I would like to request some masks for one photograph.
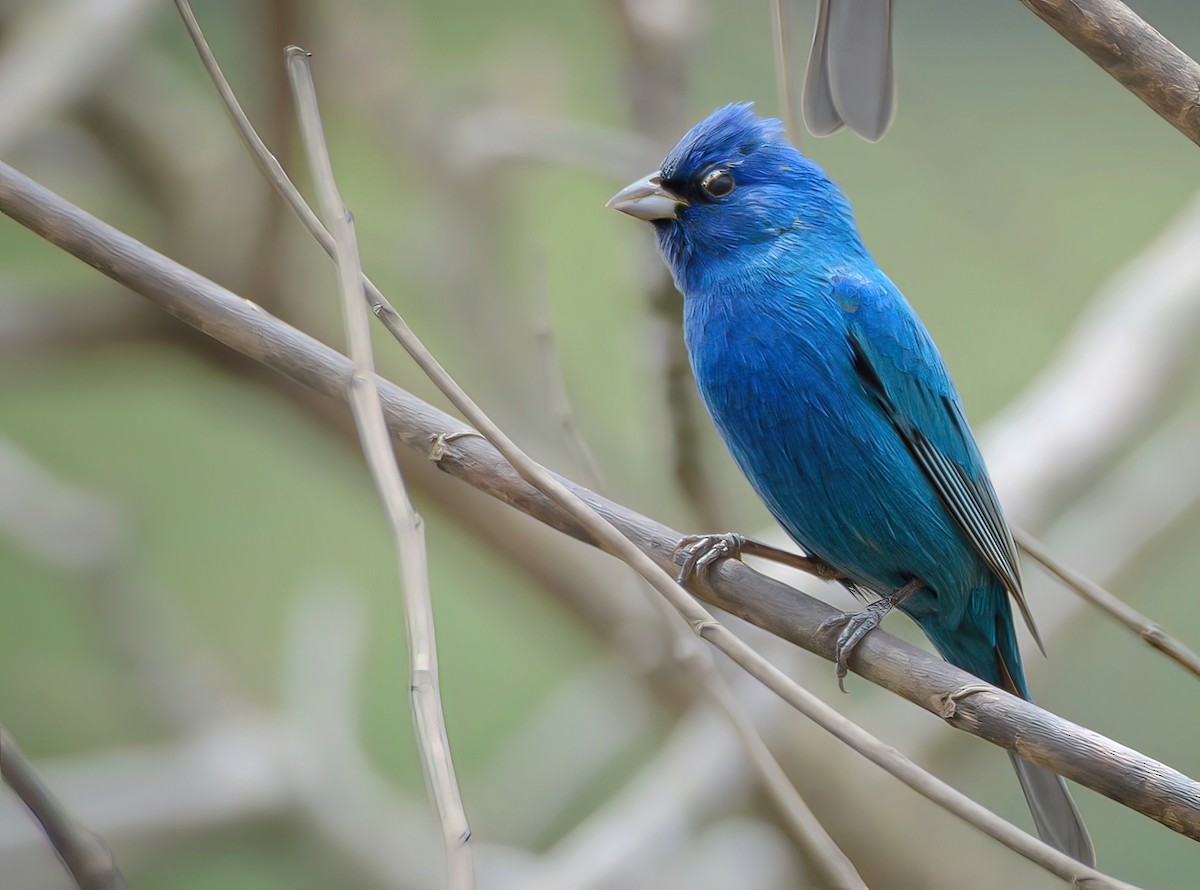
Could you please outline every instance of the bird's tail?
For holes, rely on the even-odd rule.
[[[1041,839],[1085,865],[1095,866],[1095,853],[1092,840],[1063,778],[1050,770],[1009,752],[1009,756]],[[1015,631],[1012,620],[998,619],[996,657],[1000,688],[1032,702],[1024,676],[1017,648]]]
[[[927,634],[948,661],[1005,690],[1028,701],[1032,701],[1024,675],[1007,593],[1001,589],[976,591],[975,596],[994,597],[995,602],[984,604],[989,607],[968,610],[968,616],[952,636],[926,630]],[[1084,864],[1094,867],[1095,853],[1091,839],[1063,778],[1048,769],[1010,753],[1010,757],[1030,810],[1039,836],[1043,841]],[[993,633],[985,633],[984,628],[973,625],[972,616],[995,616]]]

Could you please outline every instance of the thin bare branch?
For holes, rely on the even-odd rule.
[[[1200,145],[1200,65],[1118,0],[1020,0],[1024,5],[1063,36],[1193,142]]]
[[[866,885],[853,864],[828,833],[808,806],[771,752],[752,721],[725,684],[713,671],[706,685],[709,695],[733,727],[759,776],[760,782],[783,819],[790,834],[806,858],[822,876],[828,885],[839,890],[866,890]]]
[[[429,453],[431,442],[441,467],[568,533],[625,556],[683,613],[696,634],[713,642],[792,705],[865,756],[960,817],[1067,880],[1121,887],[1118,882],[1083,866],[1008,823],[935,778],[789,680],[712,618],[667,573],[679,534],[546,472],[491,426],[487,432],[505,447],[504,459],[477,435],[463,436],[461,424],[382,380],[379,385],[394,441]],[[878,631],[865,638],[851,661],[851,668],[943,716],[951,725],[972,730],[1058,772],[1115,798],[1177,830],[1200,838],[1200,785],[1171,768],[991,687],[922,651]],[[236,296],[84,212],[0,162],[0,208],[7,215],[208,334],[319,391],[347,400],[354,369],[347,359]],[[694,586],[696,595],[831,659],[833,641],[816,630],[833,609],[790,588],[773,584],[740,564],[726,565]],[[429,371],[477,421],[486,419],[469,399],[456,390],[440,364],[425,360]],[[416,354],[428,359],[403,322],[380,305],[379,311]],[[554,494],[554,498],[513,472],[513,460]],[[597,523],[594,510],[620,525],[620,532],[607,522]]]
[[[428,787],[441,824],[447,864],[448,884],[454,890],[471,890],[475,884],[469,826],[456,779],[439,691],[434,623],[422,521],[411,504],[391,446],[376,383],[370,326],[353,223],[338,190],[325,141],[307,53],[295,46],[287,48],[287,64],[303,140],[326,219],[332,220],[347,341],[355,369],[349,387],[350,402],[368,465],[391,526],[400,563],[408,640],[409,688],[417,745]]]
[[[1087,602],[1108,614],[1152,647],[1160,651],[1200,678],[1200,657],[1175,637],[1168,633],[1159,625],[1128,605],[1095,582],[1061,563],[1046,546],[1026,531],[1014,528],[1014,537],[1018,545],[1048,571]]]
[[[39,823],[53,848],[81,890],[125,890],[125,881],[109,850],[100,838],[79,824],[62,806],[40,778],[7,730],[0,724],[0,777],[13,790]]]

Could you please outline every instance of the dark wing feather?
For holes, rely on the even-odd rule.
[[[896,290],[853,276],[834,280],[834,296],[846,306],[854,306],[847,329],[850,351],[857,374],[901,436],[945,507],[979,554],[1013,596],[1037,644],[1044,649],[1023,593],[1017,549],[953,386],[931,339]]]

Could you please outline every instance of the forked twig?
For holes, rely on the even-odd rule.
[[[471,890],[475,885],[469,826],[457,783],[440,698],[433,616],[422,521],[411,504],[391,445],[377,387],[371,342],[370,320],[363,296],[362,276],[353,223],[339,193],[327,149],[306,51],[293,46],[285,54],[304,145],[325,217],[332,221],[349,353],[356,367],[349,384],[349,399],[371,475],[389,518],[400,563],[408,641],[409,687],[417,746],[428,785],[440,821],[447,860],[448,884],[454,890]]]

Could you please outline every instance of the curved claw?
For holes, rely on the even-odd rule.
[[[884,599],[858,612],[840,614],[824,621],[818,628],[818,634],[833,628],[841,628],[836,642],[835,653],[836,672],[839,688],[843,693],[847,692],[844,681],[848,673],[848,659],[862,639],[870,632],[878,627],[891,607]]]
[[[684,558],[676,580],[681,584],[686,583],[688,579],[706,572],[719,561],[723,559],[740,557],[744,539],[739,535],[732,533],[725,534],[691,535],[681,538],[675,549],[675,555],[683,554]]]

